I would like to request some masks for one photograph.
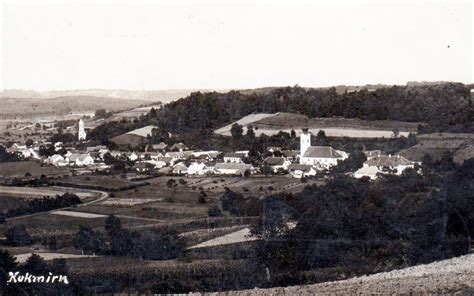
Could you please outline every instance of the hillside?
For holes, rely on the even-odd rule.
[[[474,291],[474,254],[464,256],[436,262],[424,265],[420,265],[366,276],[358,277],[340,281],[328,282],[312,285],[293,286],[284,288],[258,289],[239,291],[233,291],[221,293],[205,293],[205,295],[306,295],[367,295],[420,294],[424,295],[429,294],[453,294],[460,293],[464,295],[471,295]],[[195,293],[191,295],[204,295],[199,293]]]
[[[165,103],[184,97],[197,90],[189,89],[191,90],[125,90],[117,89],[119,90],[96,89],[70,90],[39,92],[31,90],[23,90],[7,89],[0,92],[0,98],[29,98],[42,99],[62,97],[88,96],[97,97],[121,99],[136,100],[152,102],[160,101]]]
[[[371,121],[358,119],[336,118],[309,118],[304,115],[293,113],[278,112],[273,114],[259,113],[248,115],[240,119],[214,131],[215,134],[230,136],[230,132],[232,125],[236,123],[244,127],[244,133],[246,133],[247,127],[252,126],[257,137],[263,134],[268,136],[276,134],[281,131],[289,133],[294,130],[298,136],[303,127],[307,127],[315,136],[320,130],[324,130],[327,136],[338,137],[367,138],[375,138],[382,137],[389,138],[393,136],[393,129],[399,130],[399,135],[407,137],[409,133],[417,133],[417,126],[421,123],[411,123],[407,122],[383,120]]]
[[[133,100],[103,97],[89,96],[62,96],[64,97],[46,98],[1,98],[2,106],[0,110],[0,117],[4,118],[27,117],[34,117],[48,115],[63,115],[71,113],[92,113],[98,109],[105,109],[109,111],[116,111],[134,108],[150,102],[142,100]]]

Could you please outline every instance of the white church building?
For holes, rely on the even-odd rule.
[[[80,118],[78,125],[78,139],[79,141],[83,141],[86,140],[86,134],[84,121],[81,119]]]
[[[300,135],[300,154],[299,163],[306,165],[311,165],[319,169],[326,169],[331,167],[337,165],[339,160],[343,160],[347,158],[348,154],[343,151],[337,150],[329,146],[311,146],[311,134],[306,127]]]

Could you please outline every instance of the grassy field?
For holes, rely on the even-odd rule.
[[[26,205],[26,200],[22,198],[18,197],[6,196],[0,195],[0,213],[2,212],[6,212],[9,210],[18,208]]]
[[[308,127],[313,134],[317,134],[319,130],[324,130],[327,136],[334,137],[365,138],[389,138],[393,136],[393,129],[399,130],[399,136],[403,136],[407,137],[410,132],[416,133],[419,123],[404,122],[396,121],[369,121],[357,119],[335,118],[313,118],[309,119],[304,115],[288,113],[263,114],[253,114],[243,118],[236,122],[245,127],[252,124],[254,131],[257,136],[264,134],[270,136],[282,131],[290,133],[293,128],[298,135],[303,127]],[[230,136],[230,129],[233,123],[213,131],[217,134],[226,136]]]
[[[63,186],[67,186],[85,188],[90,189],[112,191],[123,190],[130,187],[139,186],[147,183],[142,182],[138,182],[130,181],[126,178],[122,178],[118,176],[112,175],[81,175],[79,176],[70,176],[56,180],[55,184]]]
[[[61,168],[45,164],[40,163],[35,161],[19,161],[17,162],[8,162],[0,164],[0,179],[4,179],[6,178],[10,179],[15,177],[20,178],[24,178],[27,172],[31,174],[31,177],[39,177],[42,175],[49,177],[69,175],[69,170],[66,168]]]

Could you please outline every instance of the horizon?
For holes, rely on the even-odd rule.
[[[353,86],[372,84],[403,85],[410,81],[456,81],[466,84],[473,83],[472,64],[472,3],[386,3],[382,4],[316,3],[298,3],[280,2],[270,5],[263,3],[128,3],[45,3],[39,4],[3,3],[2,77],[0,89],[34,90],[40,92],[68,90],[102,89],[107,90],[190,90],[209,89],[216,90],[249,89],[298,85],[309,87]]]

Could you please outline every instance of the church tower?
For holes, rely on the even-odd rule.
[[[86,140],[86,135],[84,121],[81,119],[80,118],[78,125],[78,140],[81,141]]]
[[[300,135],[300,161],[306,151],[311,145],[311,134],[308,130],[308,128],[303,128],[303,130],[301,134]]]

